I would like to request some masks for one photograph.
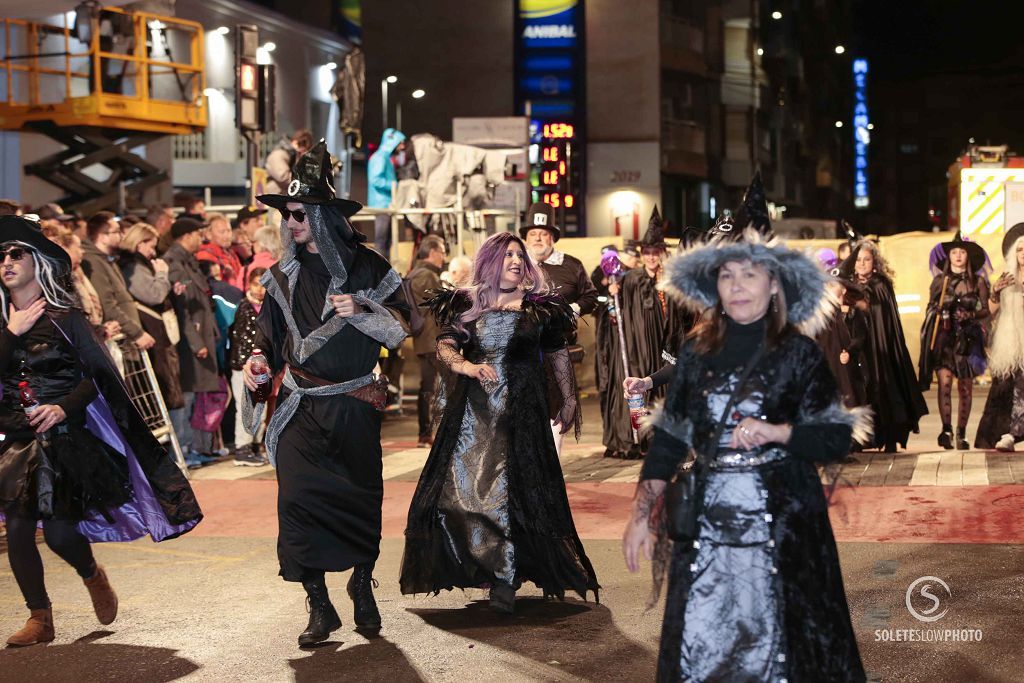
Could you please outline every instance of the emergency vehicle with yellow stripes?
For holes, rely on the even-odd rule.
[[[948,185],[949,229],[959,229],[964,236],[998,234],[1024,220],[1024,159],[1009,151],[1007,145],[993,146],[972,145],[948,168]]]

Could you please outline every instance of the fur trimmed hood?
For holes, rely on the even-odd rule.
[[[766,238],[756,231],[748,228],[740,241],[716,240],[710,243],[690,248],[668,261],[666,268],[668,280],[659,286],[695,310],[702,311],[718,304],[717,275],[719,268],[724,262],[750,260],[765,267],[780,280],[785,298],[788,320],[811,336],[821,329],[827,321],[835,303],[825,287],[828,277],[809,256],[789,248],[778,238]]]

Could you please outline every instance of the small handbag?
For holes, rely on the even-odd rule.
[[[698,525],[696,476],[694,470],[701,460],[698,454],[689,468],[679,473],[675,479],[669,483],[664,492],[664,503],[666,512],[667,532],[670,539],[677,542],[692,542],[697,537]],[[741,375],[722,413],[708,447],[707,460],[711,459],[716,451],[729,414],[735,404],[740,390],[763,355],[763,345],[753,356]]]

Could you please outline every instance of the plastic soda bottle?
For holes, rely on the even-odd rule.
[[[258,403],[265,403],[270,397],[272,387],[269,364],[262,352],[259,348],[255,348],[250,358],[251,364],[251,370],[257,384],[257,388],[253,396],[253,400]]]

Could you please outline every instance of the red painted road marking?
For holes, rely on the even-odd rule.
[[[856,487],[836,490],[830,514],[837,540],[847,542],[893,542],[1007,544],[1024,543],[1024,485],[945,487]],[[272,480],[208,480],[192,482],[206,518],[190,535],[224,537],[275,537],[277,532],[276,509],[276,482]],[[627,519],[635,487],[634,483],[568,483],[567,488],[578,533],[582,539],[619,539]],[[406,515],[416,482],[388,481],[385,485],[383,536],[400,539],[405,527]]]

